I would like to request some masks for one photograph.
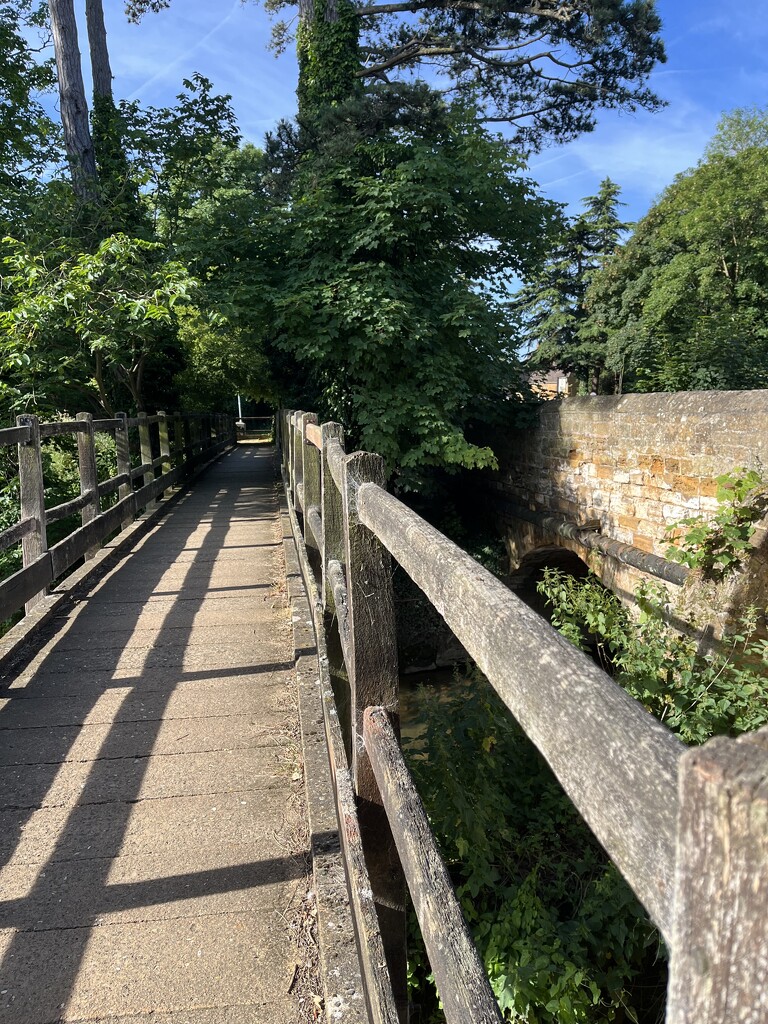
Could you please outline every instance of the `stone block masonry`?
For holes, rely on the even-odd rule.
[[[559,515],[596,529],[615,540],[664,557],[670,542],[665,528],[685,518],[717,511],[716,477],[739,467],[768,472],[768,390],[732,392],[697,392],[568,398],[542,404],[536,426],[511,433],[499,450],[500,467],[491,484],[503,502],[531,511]],[[512,567],[518,567],[531,551],[549,544],[570,547],[602,575],[608,585],[615,586],[623,570],[615,567],[608,572],[598,555],[591,558],[564,539],[553,540],[530,522],[507,526],[507,540]]]

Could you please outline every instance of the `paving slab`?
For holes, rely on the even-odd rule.
[[[101,651],[114,650],[121,651],[128,646],[136,650],[168,646],[180,648],[196,646],[232,648],[236,646],[253,660],[259,660],[262,651],[261,634],[265,627],[274,625],[274,613],[270,606],[257,607],[249,614],[242,613],[242,621],[235,621],[234,615],[225,628],[221,623],[211,626],[196,621],[192,630],[191,624],[181,625],[175,616],[172,622],[163,622],[154,627],[134,626],[126,629],[124,619],[108,620],[99,626],[99,647]],[[61,654],[71,651],[93,650],[93,619],[89,617],[81,623],[77,620],[47,654],[58,665]],[[44,661],[40,667],[48,667]]]
[[[247,1005],[193,1009],[169,1014],[132,1015],[128,1017],[99,1018],[97,1023],[92,1018],[88,1020],[73,1021],[72,1024],[295,1024],[296,1019],[295,1012],[291,1007],[284,1011],[273,1004],[263,1003],[253,1003]]]
[[[284,715],[273,715],[270,720],[261,720],[258,715],[240,715],[221,717],[204,717],[166,720],[162,717],[140,722],[113,722],[67,726],[18,728],[0,731],[0,767],[102,760],[110,758],[135,758],[160,755],[246,749],[273,745],[284,746],[290,741],[284,730]]]
[[[142,855],[156,858],[159,873],[170,857],[203,853],[212,849],[242,861],[280,858],[294,849],[292,826],[295,806],[301,797],[300,784],[292,780],[292,789],[288,793],[284,788],[161,798],[123,805],[105,803],[35,808],[31,813],[25,810],[6,811],[3,816],[5,828],[0,837],[0,861],[7,866],[48,863]]]
[[[207,657],[196,658],[185,650],[183,666],[168,650],[161,651],[133,652],[135,656],[127,665],[124,658],[120,657],[120,667],[98,669],[90,665],[96,656],[89,656],[89,666],[79,672],[71,663],[60,671],[49,669],[23,674],[11,682],[3,692],[10,699],[27,699],[47,697],[91,696],[95,698],[114,689],[124,693],[129,688],[138,695],[181,688],[192,682],[206,681],[228,685],[236,683],[244,687],[268,690],[274,685],[285,685],[286,680],[292,678],[294,666],[292,661],[270,661],[257,664],[243,655],[229,659],[229,651],[218,648],[214,659],[207,651]],[[278,658],[283,651],[280,644],[274,656]],[[231,665],[224,664],[224,660],[231,660]]]
[[[79,646],[74,650],[50,651],[32,663],[9,682],[9,688],[26,687],[42,670],[46,675],[100,671],[111,673],[113,678],[119,678],[121,673],[134,676],[139,672],[143,675],[148,669],[161,668],[186,670],[200,668],[239,668],[245,671],[256,670],[262,665],[285,664],[289,657],[292,661],[292,652],[286,652],[285,641],[276,628],[268,638],[259,639],[259,657],[239,643],[222,642],[215,645],[208,643],[195,644],[192,640],[181,643],[171,641],[167,644],[113,649],[92,644],[89,650]]]
[[[0,885],[0,929],[11,928],[22,931],[43,931],[90,927],[96,925],[179,919],[183,917],[235,913],[271,914],[279,906],[288,907],[294,901],[296,884],[305,880],[307,868],[305,856],[279,855],[245,863],[233,860],[230,851],[216,851],[212,854],[171,855],[162,864],[162,874],[158,875],[156,858],[148,856],[125,856],[112,861],[87,860],[40,865],[16,865],[4,871]]]
[[[229,717],[252,711],[260,716],[260,721],[267,726],[277,726],[283,719],[276,698],[282,695],[283,689],[279,681],[268,687],[257,687],[236,677],[217,679],[185,679],[181,677],[169,685],[166,676],[158,678],[158,690],[136,693],[130,684],[112,687],[93,695],[76,694],[68,697],[46,696],[34,697],[16,696],[0,698],[0,730],[108,723],[137,722],[161,719],[168,721],[175,719]],[[281,679],[293,669],[289,663],[279,668]],[[0,745],[4,739],[0,732]],[[95,678],[94,687],[100,684]]]
[[[71,806],[77,803],[129,802],[178,795],[209,794],[281,787],[292,770],[290,755],[286,756],[282,747],[271,746],[234,751],[222,750],[186,754],[103,757],[97,760],[69,761],[61,763],[0,767],[0,808],[31,808],[39,806]]]
[[[171,1012],[210,1004],[213,996],[224,1005],[241,1002],[245,976],[254,995],[285,1012],[291,1001],[287,993],[294,967],[277,948],[281,922],[280,909],[265,914],[241,913],[178,918],[170,920],[14,933],[10,940],[0,933],[0,941],[7,945],[6,957],[14,960],[13,978],[4,977],[0,1005],[0,1024],[44,1024],[152,1011]]]

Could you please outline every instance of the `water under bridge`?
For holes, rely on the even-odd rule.
[[[459,549],[385,491],[382,461],[365,453],[344,454],[342,428],[293,412],[278,421],[286,491],[277,482],[272,447],[234,440],[232,423],[177,421],[170,433],[164,416],[137,423],[78,420],[82,494],[63,511],[82,513],[82,527],[49,548],[41,524],[57,520],[34,484],[43,428],[31,419],[4,433],[19,446],[23,516],[5,540],[25,542],[25,568],[0,585],[0,611],[26,601],[28,614],[0,644],[0,1024],[278,1024],[317,1020],[395,1024],[404,1021],[404,897],[406,880],[450,1024],[501,1020],[396,743],[397,663],[390,558],[394,557],[427,594],[553,767],[569,795],[643,902],[673,950],[668,1022],[764,1021],[768,741],[764,733],[687,752],[669,732]],[[133,468],[125,450],[113,480],[98,482],[92,459],[93,429],[108,429],[128,442],[129,425],[142,439],[141,463]],[[348,735],[329,682],[335,659],[349,682]],[[85,564],[55,586],[63,563],[84,557]],[[111,493],[120,499],[106,510],[98,501]]]

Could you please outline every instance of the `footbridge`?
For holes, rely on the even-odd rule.
[[[405,987],[405,907],[407,890],[427,948],[448,1024],[483,1024],[502,1020],[398,744],[398,675],[391,570],[395,558],[437,608],[558,775],[566,791],[659,926],[671,950],[670,1024],[765,1020],[768,737],[764,732],[687,751],[667,730],[479,565],[385,490],[384,463],[375,454],[345,451],[342,427],[291,411],[276,420],[282,485],[270,444],[236,440],[231,419],[168,417],[44,424],[28,418],[0,434],[0,443],[18,446],[22,518],[0,535],[0,548],[23,544],[24,566],[0,584],[0,616],[26,604],[27,615],[0,642],[0,1024],[278,1024],[309,1021],[402,1024],[409,1018]],[[41,453],[45,438],[69,432],[77,436],[82,494],[57,508],[46,508]],[[100,481],[93,452],[98,430],[116,436],[118,475]],[[79,513],[81,525],[55,543],[51,525]]]

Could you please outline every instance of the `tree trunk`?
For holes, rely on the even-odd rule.
[[[111,70],[102,0],[86,0],[85,6],[93,85],[93,142],[102,201],[100,224],[100,235],[105,236],[116,231],[122,231],[132,235],[144,233],[147,226],[145,213],[141,206],[138,190],[125,149],[122,115],[114,103]]]
[[[62,122],[66,149],[74,191],[78,198],[85,201],[94,199],[97,192],[97,176],[94,150],[88,119],[88,111],[83,82],[73,0],[48,0],[56,61]]]
[[[299,78],[297,92],[300,118],[311,118],[324,109],[342,102],[354,93],[358,86],[359,57],[358,52],[359,19],[351,0],[299,0],[299,27],[297,33],[297,56],[299,68]]]
[[[94,96],[95,100],[104,98],[113,103],[112,79],[103,9],[102,0],[86,0],[85,11],[90,53]]]

